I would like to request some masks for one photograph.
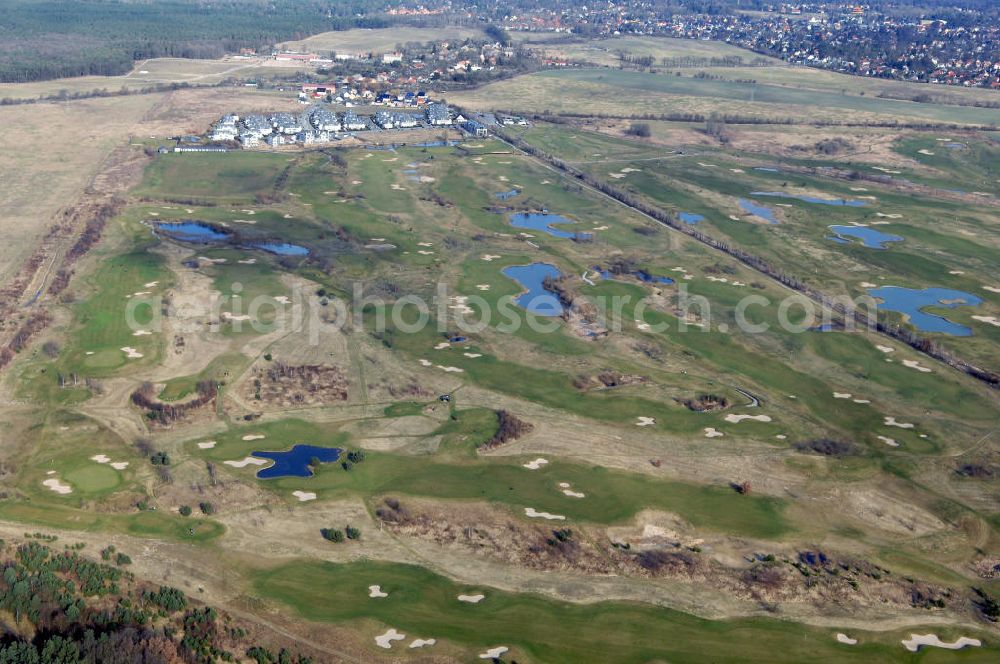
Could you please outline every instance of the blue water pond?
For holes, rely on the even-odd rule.
[[[779,168],[771,167],[755,167],[754,170],[764,172],[777,173],[781,172]]]
[[[521,307],[534,314],[544,316],[557,316],[563,313],[563,307],[557,296],[544,288],[544,282],[546,278],[559,278],[562,274],[555,266],[545,263],[533,263],[528,265],[512,266],[503,269],[502,273],[515,281],[527,291],[516,297],[515,302]]]
[[[261,479],[269,479],[283,477],[311,477],[313,473],[309,466],[312,459],[316,459],[324,463],[337,462],[342,449],[299,444],[286,451],[254,451],[251,456],[273,460],[273,464],[258,471],[257,477]]]
[[[738,202],[740,206],[744,211],[757,216],[772,224],[777,224],[779,223],[772,209],[758,204],[748,199],[740,198]]]
[[[183,221],[179,222],[155,222],[154,227],[172,237],[182,241],[194,243],[210,243],[223,241],[229,237],[227,233],[207,224],[195,221]]]
[[[861,240],[865,247],[877,249],[886,249],[886,243],[903,241],[903,237],[882,232],[866,226],[837,225],[833,225],[828,228],[835,233],[836,237],[830,237],[835,241],[842,243],[848,243],[846,238],[851,237]]]
[[[255,248],[275,254],[285,256],[303,256],[308,255],[309,251],[307,248],[297,245],[287,243],[270,242],[251,245]]]
[[[578,233],[563,231],[553,226],[558,225],[575,224],[576,222],[557,214],[543,213],[515,213],[510,216],[510,224],[516,228],[527,229],[544,232],[554,237],[568,239],[576,237]]]
[[[850,199],[828,199],[804,195],[799,195],[789,194],[785,192],[775,192],[755,191],[750,194],[756,196],[774,197],[799,200],[805,202],[824,205],[854,207],[863,207],[867,205],[865,201]]]
[[[498,192],[493,195],[497,198],[505,201],[520,194],[520,191],[517,189],[510,189],[512,190],[502,192]]]
[[[654,275],[644,270],[635,270],[627,274],[636,278],[645,283],[673,284],[674,280],[669,277]],[[603,270],[595,268],[600,274],[602,279],[612,279],[625,275],[615,274],[607,270]]]
[[[869,290],[870,295],[883,301],[879,306],[884,309],[905,314],[911,324],[919,330],[926,332],[933,332],[956,336],[971,336],[972,329],[950,321],[941,316],[924,312],[922,309],[930,306],[943,307],[951,309],[961,306],[975,306],[981,304],[982,300],[974,295],[956,290],[934,287],[920,290],[894,286],[887,286]]]
[[[703,215],[687,212],[679,212],[678,216],[680,220],[687,224],[695,224],[706,219]]]

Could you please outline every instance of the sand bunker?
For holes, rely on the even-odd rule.
[[[239,315],[235,315],[230,312],[222,312],[222,318],[232,321],[247,321],[251,319],[250,315],[246,314]]]
[[[200,449],[211,449],[215,447],[217,442],[213,440],[211,441],[205,441],[197,443],[197,447]]]
[[[525,515],[532,518],[541,518],[549,520],[565,520],[566,517],[562,515],[558,515],[547,512],[540,512],[530,507],[525,507]]]
[[[59,479],[53,478],[43,480],[42,485],[59,494],[63,494],[63,495],[72,493],[72,488],[70,485],[62,483]]]
[[[981,647],[981,641],[970,637],[959,637],[955,642],[944,642],[936,634],[930,634],[920,635],[911,633],[910,638],[900,641],[906,649],[916,653],[923,646],[931,646],[945,649],[956,650],[968,647]]]
[[[481,291],[488,291],[492,288],[490,284],[478,284],[477,283],[476,288]]]
[[[288,296],[281,295],[279,296],[274,296],[274,300],[279,303],[284,304],[288,304],[292,303]]]
[[[134,348],[126,346],[120,349],[126,354],[126,359],[135,359],[143,357],[143,354],[139,352]]]
[[[242,439],[244,441],[250,441],[262,439],[266,437],[264,434],[249,434],[243,436]]]
[[[878,435],[877,438],[886,444],[892,447],[898,447],[899,443],[893,439],[889,437],[881,435]]]
[[[241,460],[230,460],[224,461],[225,464],[236,468],[243,468],[249,465],[254,465],[258,466],[270,463],[270,460],[257,458],[250,456],[248,456]]]
[[[922,366],[918,361],[912,360],[903,360],[902,363],[906,367],[915,369],[923,373],[929,373],[933,371],[930,368]]]
[[[480,602],[485,598],[485,594],[475,594],[469,595],[461,594],[457,596],[457,600],[461,602],[467,603],[476,604]]]
[[[441,342],[434,346],[435,351],[436,350],[442,350],[450,347],[450,343],[448,342]]]
[[[1000,320],[995,316],[989,316],[973,315],[972,319],[989,324],[995,326],[1000,327]]]
[[[292,492],[292,495],[296,497],[300,502],[304,502],[314,500],[316,499],[317,495],[315,492],[310,492],[298,490]]]
[[[386,649],[391,649],[393,641],[399,641],[405,639],[405,635],[392,628],[389,629],[389,630],[382,634],[375,637],[374,640],[379,647]]]
[[[418,250],[417,253],[421,255],[432,255],[436,252],[433,251],[425,250]]]
[[[953,275],[964,275],[965,273],[964,271],[960,270],[952,270],[948,272],[948,274]]]
[[[466,352],[462,354],[467,358],[473,359],[478,358],[482,356],[480,353],[476,353]]]
[[[151,331],[147,330],[135,330],[137,331],[133,332],[133,336],[142,336],[151,335],[152,333]]]
[[[524,467],[531,470],[535,470],[539,469],[544,465],[549,463],[547,459],[541,458],[536,459],[522,465]]]
[[[642,427],[654,425],[657,423],[654,417],[639,416],[636,425]]]
[[[479,654],[479,659],[496,659],[508,652],[509,648],[504,646],[500,646],[489,649],[483,653]]]
[[[434,364],[430,361],[425,359],[419,359],[418,362],[422,365],[420,366],[429,367],[433,365]]]
[[[876,345],[876,348],[880,351],[884,353],[889,353],[894,352],[895,349],[891,347],[879,345]]]
[[[388,593],[382,591],[380,585],[371,585],[368,586],[370,598],[385,598],[389,596]]]
[[[722,437],[724,434],[712,427],[706,427],[704,430],[705,437],[709,438]]]
[[[836,633],[836,640],[841,643],[849,645],[853,645],[857,644],[857,639],[852,638],[842,633]]]
[[[1000,287],[987,286],[983,286],[983,289],[994,293],[1000,293]]]
[[[416,639],[409,644],[408,648],[420,648],[433,645],[436,643],[436,639],[430,638],[432,639]]]
[[[772,418],[767,415],[758,415],[736,414],[730,414],[725,417],[726,422],[737,423],[741,422],[744,420],[750,420],[762,422],[771,422]]]
[[[581,492],[577,492],[570,489],[563,489],[563,494],[569,497],[578,498],[585,498],[585,494]]]
[[[833,392],[833,397],[836,399],[849,399],[853,396],[852,395],[851,393],[844,393],[836,392],[837,391]]]
[[[884,416],[884,424],[888,426],[894,426],[900,428],[907,429],[911,429],[915,426],[911,423],[905,423],[897,421],[895,417],[889,416]]]
[[[493,260],[501,258],[501,256],[499,255],[484,254],[481,259],[488,262],[494,261]]]
[[[451,366],[435,365],[440,369],[446,372],[453,373],[460,373],[465,371],[462,368]]]
[[[97,462],[101,464],[105,464],[110,462],[110,457],[103,454],[99,454],[94,456],[90,457],[90,459]]]

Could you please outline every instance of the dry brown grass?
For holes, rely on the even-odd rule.
[[[484,36],[481,29],[454,26],[445,28],[424,28],[398,27],[382,29],[355,29],[343,31],[324,32],[299,41],[291,41],[279,45],[280,48],[301,51],[336,51],[370,53],[382,53],[395,50],[398,44],[447,40],[459,41],[468,38],[478,38]]]

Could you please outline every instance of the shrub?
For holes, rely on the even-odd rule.
[[[210,502],[207,501],[199,503],[199,507],[203,514],[207,515],[211,515],[215,513],[216,509],[214,505]]]
[[[354,540],[358,540],[361,536],[361,530],[349,525],[345,527],[345,532],[347,539]]]
[[[179,509],[180,515],[186,517],[192,515],[192,508],[187,505],[182,505]]]

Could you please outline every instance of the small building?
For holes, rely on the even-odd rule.
[[[465,131],[479,138],[485,138],[489,136],[488,128],[483,124],[475,120],[469,119],[461,125]]]
[[[432,103],[427,105],[426,112],[427,122],[433,126],[446,126],[452,124],[451,112],[448,106],[442,103]]]
[[[353,111],[346,111],[341,118],[342,129],[346,131],[355,131],[364,130],[368,128],[367,122],[361,118]]]
[[[396,127],[395,118],[395,114],[385,111],[377,111],[373,117],[373,122],[382,129],[391,129]]]
[[[324,108],[313,108],[309,115],[310,122],[315,129],[321,131],[340,131],[342,126],[339,118],[332,112]]]

